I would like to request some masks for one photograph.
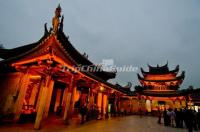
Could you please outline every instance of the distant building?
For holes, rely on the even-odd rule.
[[[141,84],[143,89],[139,94],[139,95],[142,98],[146,100],[146,104],[148,107],[148,111],[155,110],[157,110],[159,108],[163,109],[167,107],[167,108],[171,107],[172,108],[179,108],[184,107],[186,106],[185,101],[183,94],[179,91],[178,90],[180,86],[183,81],[185,76],[185,72],[183,71],[179,76],[178,74],[179,70],[179,66],[175,66],[177,67],[175,69],[170,71],[168,67],[168,62],[166,65],[162,66],[157,65],[156,67],[155,67],[148,65],[149,71],[147,72],[142,69],[144,68],[141,68],[142,77],[140,74],[136,74],[138,75],[138,79]]]
[[[177,76],[177,75],[179,71],[179,65],[173,70],[169,71],[168,64],[161,66],[157,65],[157,67],[153,67],[149,65],[148,64],[149,70],[149,72],[144,71],[142,67],[141,70],[143,77],[141,77],[138,73],[138,78],[141,84],[146,90],[151,91],[174,91],[178,90],[178,89],[183,81],[185,76],[185,72],[183,71],[180,76]]]

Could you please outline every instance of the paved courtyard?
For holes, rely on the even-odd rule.
[[[91,121],[86,123],[82,125],[76,125],[66,126],[61,124],[53,123],[53,122],[45,124],[41,130],[39,131],[46,132],[72,132],[184,132],[188,131],[184,128],[184,129],[170,127],[166,127],[162,125],[157,124],[157,118],[153,117],[144,117],[140,118],[139,116],[129,116],[125,117],[119,117],[106,120],[98,121]],[[17,132],[36,131],[34,130],[33,129],[33,125],[31,124],[27,124],[25,125],[18,125],[12,126],[14,125],[2,126],[0,128],[0,132]]]

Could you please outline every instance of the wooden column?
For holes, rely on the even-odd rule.
[[[62,106],[63,107],[62,114],[63,115],[64,114],[64,110],[66,105],[67,97],[67,95],[69,91],[68,92],[69,88],[68,84],[66,84],[66,86],[63,92]]]
[[[105,118],[109,118],[108,111],[108,106],[109,102],[108,99],[108,95],[106,93],[105,98],[105,102],[104,100],[105,104]]]
[[[65,122],[66,123],[68,124],[69,123],[68,120],[69,114],[73,114],[69,112],[73,111],[73,107],[69,105],[74,105],[74,102],[71,100],[74,100],[75,89],[76,89],[74,86],[74,75],[72,75],[70,84],[66,94],[65,102],[66,102],[64,110],[64,114],[63,119]]]
[[[151,113],[152,111],[153,105],[152,104],[152,100],[150,100],[150,101]]]
[[[47,94],[46,105],[44,113],[44,118],[47,118],[48,117],[49,109],[51,101],[52,94],[54,86],[54,80],[50,80],[50,82],[47,93],[45,94]]]
[[[100,113],[101,113],[101,109],[102,101],[102,93],[100,92],[98,92],[97,99],[97,106]]]
[[[36,95],[38,91],[38,87],[37,83],[32,85],[34,86],[33,87],[31,95],[29,102],[29,105],[33,105],[34,107],[36,100]]]
[[[38,93],[36,97],[37,100],[35,104],[36,108],[36,110],[37,112],[40,104],[41,103],[39,103],[42,97],[42,91],[43,89],[42,84],[43,86],[42,82],[43,80],[41,78],[39,84],[38,89]]]
[[[63,107],[61,115],[64,117],[64,115],[67,105],[66,107],[67,104],[68,99],[69,101],[68,97],[69,89],[70,85],[69,87],[70,84],[68,84],[64,90],[62,102],[62,107]]]
[[[66,98],[66,102],[64,110],[64,113],[63,120],[67,122],[64,123],[68,123],[68,121],[69,117],[68,119],[70,112],[69,113],[71,99],[72,98],[72,94],[69,92],[68,91]]]
[[[102,95],[101,99],[102,97],[101,104],[101,115],[102,117],[100,118],[104,118],[104,101],[105,103],[104,98],[104,94],[102,92]]]
[[[47,99],[47,95],[48,97],[47,91],[48,93],[49,86],[52,86],[50,82],[51,82],[51,76],[47,75],[44,79],[43,77],[41,81],[41,84],[42,82],[41,87],[43,87],[41,93],[42,91],[41,95],[41,99],[40,99],[38,108],[35,122],[34,127],[34,129],[40,129],[42,118],[43,118],[46,105],[47,102],[48,104]]]
[[[129,103],[129,114],[132,114],[132,98],[130,98]]]
[[[21,85],[20,88],[18,97],[16,102],[15,106],[14,110],[15,109],[14,111],[15,115],[14,119],[15,121],[19,120],[23,104],[24,98],[25,100],[26,91],[28,87],[29,81],[29,75],[28,70],[22,77]]]
[[[114,109],[114,117],[117,116],[117,98],[115,93],[114,98],[114,107],[113,105]]]
[[[74,111],[75,97],[76,91],[77,93],[77,88],[75,79],[76,79],[74,75],[73,76],[71,80],[69,91],[68,95],[68,99],[67,103],[68,107],[66,105],[67,109],[66,113],[64,113],[64,120],[66,124],[69,124],[70,123],[70,119],[72,118]]]
[[[90,107],[88,108],[92,108],[94,105],[94,94],[92,90],[90,90],[90,92],[89,96],[90,94],[89,99],[89,105]]]
[[[77,91],[77,87],[75,86],[71,87],[73,88],[72,93],[70,104],[70,108],[69,115],[70,113],[69,117],[72,117],[74,110],[75,99],[75,95]]]

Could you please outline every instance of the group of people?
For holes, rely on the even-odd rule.
[[[185,127],[190,131],[188,132],[192,132],[194,130],[200,130],[200,109],[199,112],[198,112],[194,110],[185,108],[186,109],[179,109],[179,110],[175,108],[174,110],[170,108],[169,109],[165,109],[162,113],[159,109],[158,111],[159,115],[158,123],[161,123],[161,118],[163,114],[164,121],[164,125],[167,126],[171,126],[179,128],[183,128]]]
[[[81,122],[81,124],[85,123],[85,121],[88,121],[92,119],[98,119],[99,117],[99,111],[97,106],[95,105],[93,105],[89,110],[86,104],[84,104],[84,105],[80,107]]]

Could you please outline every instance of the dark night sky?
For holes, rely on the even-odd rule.
[[[94,63],[100,63],[104,59],[113,59],[116,66],[131,65],[138,67],[143,67],[147,71],[147,63],[154,65],[164,65],[168,60],[170,69],[173,69],[178,63],[180,66],[180,70],[186,70],[186,78],[181,88],[186,88],[190,85],[196,87],[200,87],[200,63],[199,59],[200,39],[200,0],[113,0],[75,0],[71,1],[57,0],[52,1],[48,0],[36,0],[32,1],[26,0],[20,0],[16,1],[10,0],[2,0],[0,3],[0,14],[1,18],[0,23],[0,42],[7,48],[12,48],[34,42],[40,39],[43,34],[43,24],[47,22],[49,28],[51,25],[51,20],[54,14],[54,10],[60,2],[65,17],[64,26],[65,33],[70,36],[70,40],[73,44],[81,53],[86,52]],[[129,81],[136,85],[138,82],[136,75],[137,72],[122,73],[118,73],[117,78],[113,82],[118,82],[124,85]]]

